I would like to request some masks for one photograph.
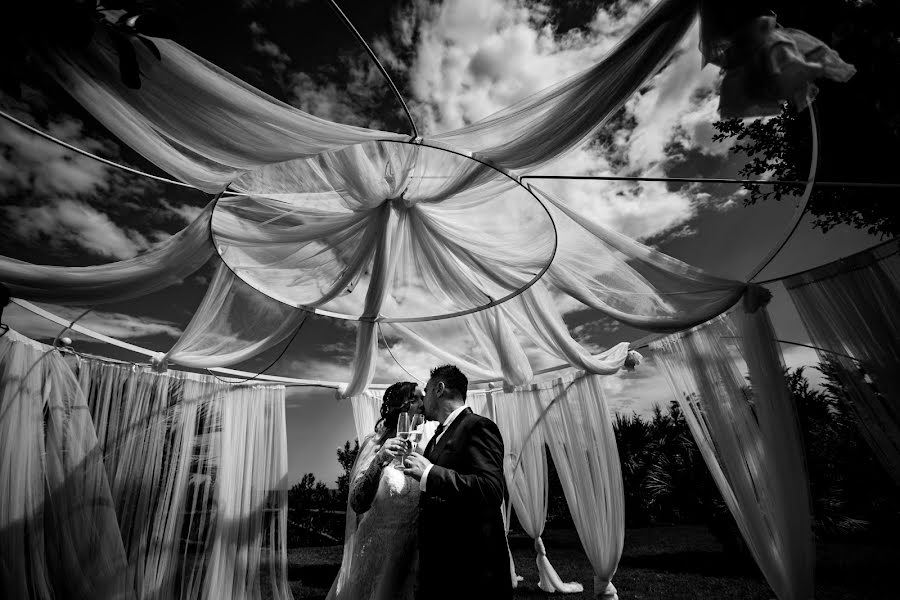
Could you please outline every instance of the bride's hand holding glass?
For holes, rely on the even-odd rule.
[[[376,459],[379,465],[383,467],[388,463],[395,460],[404,455],[407,449],[407,442],[399,437],[387,439],[383,444],[381,448],[376,455]]]
[[[403,469],[402,458],[414,449],[421,438],[423,432],[424,416],[418,413],[410,413],[406,412],[400,414],[398,418],[397,431],[398,437],[405,442],[404,452],[400,455],[400,460],[396,460],[394,466],[399,469]]]

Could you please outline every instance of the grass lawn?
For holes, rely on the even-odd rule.
[[[774,596],[753,562],[732,560],[703,526],[675,526],[627,530],[622,560],[613,582],[623,600],[768,600]],[[816,600],[886,599],[896,597],[896,585],[891,578],[900,561],[900,549],[896,546],[841,543],[821,543],[818,548]],[[295,598],[314,599],[324,598],[338,570],[341,558],[341,546],[293,549],[289,551],[291,585]],[[585,593],[565,596],[573,600],[592,597],[592,570],[574,531],[547,531],[543,537],[550,561],[564,581],[580,581],[585,587]],[[545,598],[549,595],[537,589],[537,576],[532,541],[524,535],[511,534],[510,543],[518,573],[525,578],[514,595],[516,599]]]

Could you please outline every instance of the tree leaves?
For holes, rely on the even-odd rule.
[[[900,39],[895,31],[900,4],[895,1],[849,2],[842,0],[780,0],[773,5],[784,26],[800,28],[831,44],[844,60],[856,66],[857,74],[847,83],[822,82],[815,104],[820,135],[818,180],[900,183],[900,172],[896,168],[900,152]],[[807,177],[811,152],[809,115],[786,108],[772,119],[747,122],[736,120],[715,122],[715,141],[733,140],[732,154],[746,153],[748,161],[740,172],[742,176],[804,181]],[[813,226],[825,232],[838,225],[844,224],[884,238],[900,235],[900,212],[896,208],[896,190],[856,186],[816,186],[813,191],[807,208],[814,219]],[[751,193],[744,199],[745,205],[800,194],[799,186],[747,185],[743,186]]]
[[[130,88],[137,89],[141,88],[140,69],[136,51],[130,39],[126,36],[114,30],[111,35],[119,60],[119,72],[123,83]]]
[[[141,85],[140,55],[135,44],[136,39],[156,60],[163,60],[159,48],[150,38],[173,38],[178,28],[173,20],[147,7],[148,3],[142,0],[111,0],[100,3],[96,0],[63,0],[45,1],[37,0],[33,2],[15,3],[5,13],[8,22],[17,24],[15,28],[0,38],[0,87],[15,96],[19,95],[22,82],[27,79],[30,56],[50,48],[60,49],[67,54],[80,52],[92,44],[101,31],[109,37],[116,52],[121,80],[128,88],[139,89]]]
[[[127,15],[126,24],[137,33],[145,36],[169,39],[175,36],[177,28],[174,21],[166,17],[152,12],[133,15]]]

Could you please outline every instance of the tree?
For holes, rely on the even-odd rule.
[[[336,481],[337,491],[335,496],[336,502],[341,508],[345,507],[348,500],[349,492],[350,474],[353,466],[358,456],[360,448],[359,444],[359,440],[355,440],[353,448],[347,440],[343,447],[338,447],[337,452],[338,461],[342,468],[343,472]]]
[[[62,49],[67,52],[77,52],[87,47],[101,31],[111,41],[118,58],[120,77],[125,86],[135,89],[141,88],[141,76],[137,48],[141,46],[150,52],[157,60],[161,60],[161,53],[152,38],[172,38],[176,28],[173,20],[154,11],[152,3],[145,0],[62,0],[36,0],[31,2],[16,2],[4,7],[6,23],[16,23],[0,39],[0,50],[4,59],[0,64],[0,88],[18,96],[21,84],[26,80],[31,60],[46,48]]]
[[[891,539],[900,533],[900,515],[896,509],[900,504],[900,489],[875,456],[861,432],[858,421],[852,410],[852,398],[848,396],[841,382],[850,378],[857,379],[860,373],[844,373],[845,366],[839,361],[825,360],[816,367],[825,378],[822,386],[825,394],[831,399],[832,417],[839,441],[838,468],[842,472],[843,486],[846,491],[846,512],[860,515],[871,524],[868,528],[867,534]]]
[[[288,543],[289,547],[316,545],[325,545],[339,542],[343,524],[340,519],[333,519],[329,508],[334,502],[335,492],[327,487],[324,482],[318,481],[312,473],[307,473],[288,491]]]
[[[822,82],[815,106],[820,127],[820,150],[819,179],[854,182],[900,182],[897,166],[900,155],[900,5],[896,0],[781,0],[771,3],[782,25],[802,29],[831,45],[843,59],[856,67],[857,74],[847,83]],[[775,180],[806,180],[811,154],[809,117],[786,107],[780,115],[767,120],[744,122],[738,119],[714,123],[717,141],[734,140],[733,153],[747,153],[750,160],[740,171],[741,175],[755,178],[768,173]],[[886,238],[900,235],[900,214],[895,207],[895,190],[854,187],[817,187],[812,193],[808,209],[815,219],[814,226],[826,232],[837,224],[845,224]],[[797,192],[798,187],[744,185],[749,192],[744,201],[747,206],[760,201],[775,200]]]
[[[868,525],[867,520],[855,516],[849,505],[849,491],[847,480],[855,465],[848,464],[847,459],[855,453],[852,447],[856,445],[855,437],[846,417],[835,397],[823,391],[812,389],[802,367],[785,373],[797,412],[805,451],[807,469],[813,506],[814,526],[819,535],[835,535],[846,534],[862,530]]]
[[[650,441],[650,432],[646,422],[635,413],[629,416],[616,413],[614,418],[613,427],[621,463],[623,480],[626,525],[632,527],[650,524],[649,503],[645,496],[643,483],[649,466],[646,449]]]

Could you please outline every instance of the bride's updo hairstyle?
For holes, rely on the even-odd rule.
[[[375,425],[376,432],[379,426],[382,422],[387,430],[392,430],[396,428],[397,422],[400,413],[407,412],[413,399],[415,390],[417,385],[415,382],[397,382],[386,389],[383,396],[383,401],[380,410],[381,419]]]

